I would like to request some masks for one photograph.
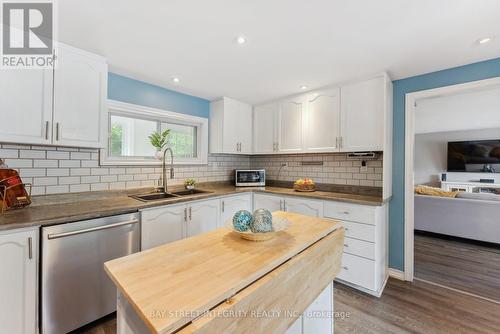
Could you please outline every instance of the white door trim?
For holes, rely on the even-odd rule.
[[[404,276],[406,281],[413,281],[414,275],[414,153],[415,131],[415,102],[420,99],[460,93],[465,91],[500,85],[500,77],[488,79],[430,89],[406,94],[405,97],[405,180],[404,223],[405,238],[404,247]]]

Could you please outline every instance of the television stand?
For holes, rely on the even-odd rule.
[[[484,192],[491,193],[495,193],[500,192],[500,184],[498,183],[469,182],[463,181],[441,181],[441,189],[447,191],[462,191],[474,193]]]

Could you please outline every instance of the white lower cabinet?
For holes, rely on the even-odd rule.
[[[287,197],[283,199],[285,211],[290,212],[316,217],[323,217],[323,201],[305,199],[303,198],[291,198]]]
[[[211,231],[219,227],[220,213],[220,204],[218,198],[213,200],[209,200],[197,202],[188,205],[188,217],[186,227],[186,236],[189,237],[203,233]]]
[[[179,205],[172,205],[141,211],[141,250],[145,250],[164,244],[178,240],[183,239],[185,235],[185,222],[187,219],[187,208],[185,204]]]
[[[253,196],[254,206],[254,210],[261,209],[266,209],[270,211],[270,212],[279,211],[283,210],[283,204],[282,206],[283,199],[282,197],[274,195],[270,195],[259,193],[254,193]]]
[[[145,209],[141,211],[141,250],[145,250],[188,237],[211,231],[219,227],[220,223],[220,199],[211,199],[180,204],[167,205],[155,208]]]
[[[333,282],[328,285],[312,303],[307,307],[305,311],[288,329],[285,333],[288,334],[333,334],[334,330],[334,321],[333,317],[334,305],[334,295]]]
[[[296,197],[285,197],[277,195],[270,195],[268,194],[254,193],[254,209],[265,208],[272,212],[277,211],[283,211],[296,213],[316,217],[323,217],[323,201],[319,200],[313,200]]]
[[[341,271],[335,280],[344,283],[367,293],[377,296],[381,295],[388,276],[388,262],[387,239],[388,232],[387,217],[387,205],[377,206],[370,206],[342,203],[330,201],[325,201],[324,212],[324,217],[339,220],[343,223],[345,229],[344,250],[342,261]]]
[[[0,232],[0,260],[3,270],[0,276],[0,333],[10,333],[29,334],[38,333],[38,321],[37,317],[38,293],[38,236],[39,232],[37,228],[27,229]]]
[[[235,196],[227,197],[221,199],[221,213],[220,226],[224,226],[225,223],[232,218],[237,211],[242,210],[246,210],[252,212],[253,209],[252,204],[252,193],[247,193],[239,195]]]

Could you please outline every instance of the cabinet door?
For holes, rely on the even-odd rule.
[[[255,210],[263,208],[268,210],[272,212],[283,210],[283,198],[279,196],[268,195],[256,193],[254,193],[254,197],[253,208]]]
[[[227,221],[231,219],[237,211],[242,210],[246,210],[252,213],[252,196],[249,192],[248,194],[244,194],[236,196],[228,197],[221,199],[221,218],[220,225],[223,226]]]
[[[103,58],[87,53],[83,51],[62,45],[57,46],[57,62],[54,74],[54,143],[60,145],[87,147],[102,147],[105,131],[105,101],[107,94],[107,65]]]
[[[316,92],[307,95],[307,113],[306,122],[305,145],[305,150],[309,152],[328,152],[337,151],[340,134],[340,89],[336,88]]]
[[[373,79],[349,85],[341,88],[341,150],[347,152],[377,150],[383,150],[385,99],[385,80],[382,76]]]
[[[52,137],[52,70],[2,70],[0,77],[0,142],[7,142],[31,144],[47,144],[51,143]]]
[[[252,107],[249,105],[233,99],[225,97],[223,105],[223,149],[225,153],[248,154],[252,152]]]
[[[315,217],[323,217],[323,202],[321,201],[309,200],[301,198],[285,198],[285,207],[287,212],[291,212]]]
[[[273,103],[271,104],[256,106],[254,109],[253,137],[254,139],[254,153],[259,154],[270,154],[275,152],[277,140],[277,123],[279,104],[277,103]]]
[[[318,333],[327,334],[333,334],[334,319],[330,316],[333,314],[333,282],[329,284],[306,310],[303,317],[303,334],[314,334]]]
[[[189,237],[211,231],[215,229],[219,226],[220,212],[220,202],[217,198],[217,200],[211,200],[203,201],[191,204],[188,208],[187,237]]]
[[[187,209],[186,205],[174,205],[143,211],[141,213],[141,250],[145,250],[184,238],[184,225],[187,218]]]
[[[0,234],[0,262],[2,265],[3,271],[0,277],[0,294],[1,298],[0,307],[0,333],[15,333],[28,334],[37,333],[37,307],[38,303],[37,280],[38,274],[37,270],[38,230],[25,230],[17,232],[8,232]]]
[[[305,97],[301,96],[294,99],[289,99],[281,102],[280,105],[278,127],[279,139],[278,148],[279,152],[300,152],[303,148],[303,123],[305,104]]]

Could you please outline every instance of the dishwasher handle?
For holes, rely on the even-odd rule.
[[[91,228],[74,231],[54,234],[48,234],[47,238],[50,240],[52,239],[56,239],[71,236],[87,233],[102,230],[109,229],[122,226],[139,223],[139,220],[134,219],[129,221],[116,223],[107,225],[99,226]]]

